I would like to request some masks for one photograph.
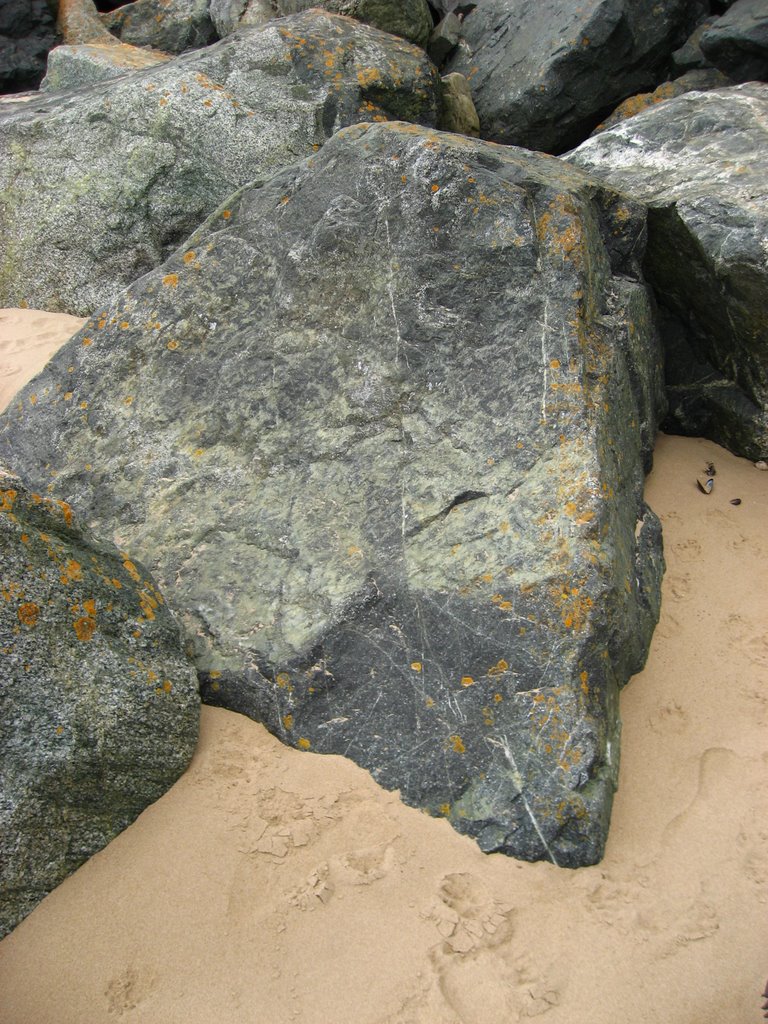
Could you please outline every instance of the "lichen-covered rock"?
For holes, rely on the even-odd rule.
[[[94,0],[58,0],[57,21],[57,27],[65,44],[72,45],[97,43],[105,45],[114,44],[119,44],[119,40],[108,31],[102,23]]]
[[[4,0],[0,5],[0,93],[14,93],[37,88],[44,74],[47,53],[58,40],[54,20],[46,0]]]
[[[594,129],[593,135],[605,130],[651,107],[685,93],[695,91],[704,91],[731,86],[735,83],[720,72],[713,68],[704,68],[690,71],[675,80],[663,83],[652,92],[639,94],[623,101],[608,118]]]
[[[137,46],[144,46],[178,54],[185,51],[206,46],[216,38],[216,32],[208,12],[209,0],[135,0],[101,15],[101,20],[108,31],[125,43]]]
[[[387,32],[400,36],[422,47],[426,45],[433,28],[433,24],[427,0],[272,0],[279,14],[285,15],[294,14],[314,7],[321,8],[336,14],[349,16]]]
[[[659,523],[642,502],[643,467],[649,465],[662,390],[660,357],[647,292],[636,267],[643,246],[644,210],[559,160],[399,123],[355,126],[337,133],[315,157],[229,199],[164,266],[134,284],[68,343],[0,421],[0,444],[35,481],[56,472],[56,487],[98,527],[147,562],[186,624],[208,699],[253,716],[297,748],[344,753],[371,770],[376,780],[477,838],[483,849],[577,865],[602,855],[618,762],[617,689],[641,666],[658,611],[661,560]]]
[[[558,153],[578,144],[624,98],[655,87],[659,74],[672,51],[683,41],[708,6],[699,0],[598,0],[575,4],[570,0],[484,0],[463,22],[463,39],[445,69],[463,73],[470,82],[483,136],[498,142]]]
[[[715,21],[700,38],[701,50],[710,62],[737,82],[747,82],[753,80],[768,80],[768,4],[763,0],[736,0],[723,16]]]
[[[0,305],[33,307],[87,315],[109,302],[122,287],[162,261],[231,191],[314,151],[337,129],[356,121],[395,118],[436,124],[440,103],[440,75],[419,48],[356,21],[319,12],[310,12],[238,33],[213,46],[103,85],[0,109]]]
[[[754,460],[768,456],[768,139],[768,85],[754,84],[681,96],[597,135],[569,155],[569,159],[606,183],[649,205],[649,240],[645,266],[661,303],[674,315],[676,321],[665,320],[671,421],[665,428],[710,437],[736,453]]]
[[[95,43],[57,46],[48,55],[47,73],[40,86],[41,90],[53,92],[79,88],[139,70],[155,67],[168,61],[170,57],[157,51],[152,51],[115,41],[114,44]]]
[[[192,757],[198,732],[199,696],[196,675],[184,652],[179,628],[147,570],[109,545],[100,544],[78,524],[66,502],[30,491],[18,478],[0,469],[0,823],[0,936],[6,934],[58,883],[112,839],[175,782]]]
[[[251,27],[263,25],[278,15],[270,0],[210,0],[209,15],[220,38],[223,38],[233,32],[239,27]]]

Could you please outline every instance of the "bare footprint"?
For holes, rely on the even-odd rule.
[[[450,954],[464,954],[481,947],[493,948],[507,941],[512,933],[511,906],[496,901],[482,880],[468,873],[452,873],[443,877],[438,890],[438,899],[432,909],[431,914],[444,941],[443,952]]]
[[[104,993],[107,1003],[108,1014],[115,1016],[120,1016],[135,1009],[147,996],[151,995],[157,982],[157,977],[154,971],[149,968],[130,965],[114,977],[107,986]]]
[[[685,601],[690,597],[692,589],[691,581],[689,575],[685,573],[672,573],[668,572],[665,577],[664,582],[665,590],[673,601]]]
[[[685,562],[695,562],[700,560],[703,551],[701,543],[693,537],[684,541],[680,541],[672,544],[672,551],[679,560]]]

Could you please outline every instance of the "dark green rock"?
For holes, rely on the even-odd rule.
[[[655,87],[672,51],[682,43],[708,5],[696,0],[598,0],[577,4],[570,0],[484,0],[463,22],[463,40],[444,70],[463,73],[470,81],[484,139],[556,153],[577,145],[622,99]]]
[[[436,124],[440,103],[440,77],[421,49],[353,20],[314,11],[237,33],[223,42],[152,68],[82,90],[0,108],[0,306],[28,306],[88,316],[113,299],[122,287],[162,261],[233,189],[313,152],[338,128],[357,121],[393,118]]]
[[[216,39],[216,31],[209,15],[209,0],[135,0],[101,15],[101,19],[108,31],[125,43],[178,54],[188,50],[204,47]]]
[[[147,570],[111,545],[99,544],[76,520],[68,503],[50,496],[48,486],[34,494],[16,477],[0,470],[0,833],[0,937],[8,932],[58,883],[112,839],[175,782],[192,757],[198,732],[199,698],[196,675],[185,654],[179,628]]]
[[[705,436],[754,461],[768,456],[768,237],[768,85],[756,84],[680,96],[598,135],[574,151],[568,158],[606,183],[649,205],[649,241],[644,265],[660,301],[672,316],[665,319],[670,415],[664,429]]]
[[[426,46],[433,28],[433,24],[427,0],[272,0],[276,10],[282,15],[294,14],[316,6],[332,13],[348,16],[387,32],[400,36],[422,47]]]
[[[0,445],[35,481],[55,471],[57,486],[95,525],[148,562],[186,625],[208,700],[259,718],[282,739],[302,749],[346,754],[367,768],[380,783],[476,838],[483,849],[578,866],[602,856],[619,760],[618,688],[641,667],[658,612],[661,556],[659,524],[641,499],[661,401],[661,362],[646,288],[638,274],[646,213],[561,161],[400,123],[346,128],[309,160],[233,197],[161,268],[132,285],[112,308],[73,338],[0,420]]]

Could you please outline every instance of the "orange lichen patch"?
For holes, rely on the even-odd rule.
[[[20,537],[21,542],[27,545],[30,541],[29,535],[25,533],[22,533]]]
[[[509,522],[505,520],[501,522],[499,526],[499,530],[502,534],[506,534],[509,530],[510,526]]]
[[[485,573],[480,577],[483,582],[489,583],[493,582],[493,575],[490,573]]]
[[[382,80],[381,72],[377,68],[370,67],[357,70],[357,79],[359,84],[362,88],[366,88],[374,84],[380,84]]]
[[[158,607],[160,602],[158,601],[156,596],[147,589],[143,589],[138,593],[140,607],[144,618],[149,621],[154,620],[155,616],[155,611]]]
[[[81,344],[85,347],[86,347],[90,346],[93,342],[91,338],[85,337],[84,339],[83,337]]]
[[[6,602],[10,602],[13,598],[21,597],[23,593],[21,586],[15,582],[11,582],[4,586],[0,590],[1,593]]]
[[[550,360],[549,365],[551,369],[559,369],[561,365],[560,360],[554,358]]]
[[[210,678],[213,679],[219,679],[221,676],[221,672],[217,670],[212,670],[209,674]]]
[[[88,408],[88,402],[86,401],[81,401],[79,404],[79,408],[83,410],[89,409]]]
[[[425,700],[425,706],[429,709],[430,709],[435,706],[435,702],[431,697],[427,697]]]
[[[280,205],[285,205],[289,202],[291,197],[288,195],[283,195],[280,200]]]
[[[73,628],[78,639],[83,642],[90,642],[96,629],[96,618],[89,615],[83,615],[74,620],[73,624]]]
[[[438,192],[440,187],[438,184],[434,183],[431,186],[431,192],[434,193]]]
[[[133,405],[134,397],[135,396],[129,395],[123,399],[123,403],[127,406]]]
[[[464,753],[466,749],[461,738],[457,733],[449,737],[449,742],[453,751],[457,753]]]
[[[512,602],[507,600],[499,602],[497,606],[500,610],[505,611],[511,611],[513,607]]]
[[[73,393],[72,391],[68,391],[64,393],[63,397],[65,401],[70,401],[73,397]]]
[[[68,559],[66,563],[60,568],[60,580],[63,585],[67,585],[73,582],[81,581],[82,577],[82,566],[75,559]]]
[[[502,674],[508,670],[509,666],[508,662],[502,658],[493,666],[488,669],[487,675],[494,676]]]
[[[461,686],[468,687],[474,685],[475,681],[473,677],[469,676],[461,676]]]
[[[418,661],[415,661],[410,664],[410,668],[415,672],[421,672],[423,667],[422,663]]]
[[[166,679],[163,683],[162,688],[166,694],[172,692],[172,685],[171,681]]]
[[[32,393],[29,397],[29,401],[31,405],[36,405],[38,400],[38,398],[37,394]]]
[[[498,692],[494,694],[494,702],[498,703],[502,702],[503,698],[502,694]]]
[[[302,736],[297,742],[297,746],[302,750],[306,750],[310,749],[311,745],[310,740]]]
[[[347,554],[351,557],[361,557],[363,553],[361,548],[356,545],[350,545],[347,549]]]
[[[585,670],[580,673],[580,681],[581,689],[585,696],[589,694],[588,674]]]
[[[278,673],[276,677],[276,681],[279,687],[284,688],[289,685],[290,681],[290,676],[286,673]]]
[[[222,218],[223,219],[227,220],[231,218],[231,211],[228,209],[224,209],[221,214]]]
[[[141,581],[140,575],[134,563],[125,557],[123,561],[123,566],[130,576],[137,582]]]
[[[294,718],[292,714],[288,713],[282,717],[282,723],[285,729],[289,730],[293,728]]]
[[[462,544],[458,543],[453,545],[452,545],[450,549],[450,554],[452,555],[456,555],[460,549]]]
[[[483,718],[484,724],[487,726],[492,726],[494,723],[494,718],[492,710],[488,707],[483,707],[481,711]]]
[[[18,494],[17,490],[10,488],[5,489],[0,489],[0,512],[11,512]]]
[[[28,628],[34,628],[37,622],[40,610],[39,606],[33,602],[25,602],[18,607],[17,612],[17,616],[20,623]]]
[[[188,264],[192,262],[196,259],[196,254],[194,250],[189,250],[184,254],[183,259],[184,263]]]
[[[174,351],[179,348],[179,344],[178,340],[173,339],[168,341],[166,346],[168,350]]]
[[[163,285],[174,288],[177,287],[179,279],[177,273],[171,273],[164,276],[162,280]]]

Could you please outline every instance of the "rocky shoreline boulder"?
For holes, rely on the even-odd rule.
[[[0,419],[0,452],[40,487],[55,474],[56,488],[96,529],[145,561],[183,621],[208,701],[247,713],[297,748],[345,754],[367,768],[380,783],[477,839],[482,849],[573,867],[602,857],[618,769],[618,690],[642,665],[658,613],[662,562],[659,522],[641,498],[663,399],[661,357],[649,295],[639,270],[646,211],[560,160],[401,123],[356,125],[337,133],[316,155],[230,197],[163,266],[134,283],[66,345]]]
[[[185,654],[179,629],[154,582],[142,565],[110,546],[98,542],[79,524],[68,503],[50,496],[47,487],[37,494],[12,474],[0,470],[0,860],[0,937],[10,931],[48,892],[120,832],[173,784],[188,764],[196,745],[200,703],[196,675]]]
[[[570,154],[568,159],[608,184],[649,205],[649,240],[644,266],[663,310],[670,416],[664,429],[709,437],[735,453],[757,461],[768,457],[768,202],[768,84],[752,83],[741,86],[679,96],[595,136]]]
[[[351,19],[313,11],[237,33],[213,46],[101,85],[0,107],[0,305],[23,305],[86,316],[110,302],[121,288],[161,262],[233,190],[317,150],[339,127],[363,120],[405,119],[434,125],[439,117],[441,85],[438,72],[419,48]]]

